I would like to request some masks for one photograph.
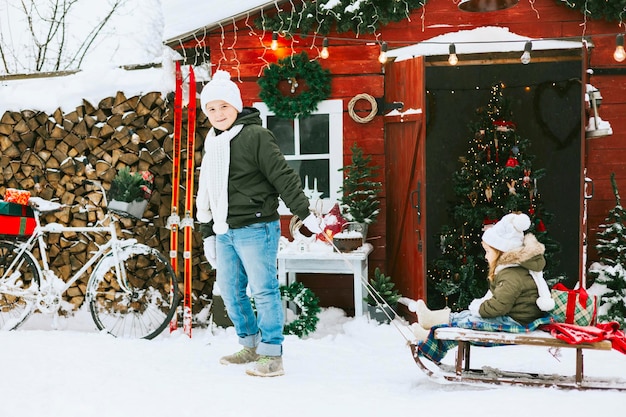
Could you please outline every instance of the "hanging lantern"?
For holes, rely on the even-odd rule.
[[[586,84],[586,93],[585,97],[586,105],[589,107],[590,113],[588,124],[586,127],[586,138],[597,138],[612,135],[613,133],[610,123],[601,119],[598,112],[598,109],[602,101],[602,97],[599,90],[590,84]]]
[[[506,9],[515,6],[519,0],[461,0],[458,6],[460,10],[470,12],[488,12]]]

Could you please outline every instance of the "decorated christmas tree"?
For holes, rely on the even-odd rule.
[[[433,307],[449,306],[454,310],[464,310],[473,299],[482,297],[488,289],[487,268],[484,251],[481,245],[481,236],[486,227],[496,222],[508,212],[522,212],[528,214],[533,222],[529,231],[535,234],[539,240],[546,245],[546,257],[550,266],[551,255],[559,250],[559,245],[549,238],[546,227],[550,222],[552,216],[544,211],[537,181],[545,175],[545,170],[532,167],[533,155],[529,153],[530,142],[517,134],[508,103],[504,98],[501,84],[492,86],[490,102],[485,106],[477,109],[477,119],[469,124],[471,134],[467,154],[459,157],[460,167],[453,175],[452,183],[456,200],[452,202],[448,215],[449,224],[443,226],[438,234],[440,255],[429,264],[428,270],[429,304]],[[545,274],[550,285],[550,274],[548,269]]]
[[[598,322],[617,321],[623,329],[626,325],[626,271],[624,267],[626,263],[626,210],[622,207],[614,172],[611,173],[611,182],[616,200],[616,206],[610,210],[604,224],[599,225],[600,230],[597,234],[597,241],[596,248],[602,262],[605,266],[600,273],[596,272],[590,274],[596,278],[597,283],[605,285],[608,291],[600,296],[600,313],[598,317]]]

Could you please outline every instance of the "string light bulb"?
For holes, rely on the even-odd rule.
[[[525,65],[529,64],[531,60],[531,55],[530,53],[532,49],[532,43],[531,41],[527,41],[524,47],[524,51],[520,59],[521,63]]]
[[[616,38],[616,48],[613,56],[616,62],[623,62],[626,58],[626,52],[624,48],[624,34],[618,34]]]
[[[324,38],[323,41],[323,45],[322,49],[320,53],[320,57],[323,59],[327,59],[329,56],[328,46],[329,44],[328,38]]]
[[[457,65],[458,61],[458,58],[456,54],[456,48],[454,43],[451,43],[449,46],[449,56],[448,61],[451,66],[453,66]]]
[[[278,49],[278,34],[277,32],[273,32],[272,37],[270,48],[275,51]]]
[[[381,47],[381,51],[378,59],[381,64],[385,64],[387,60],[387,44],[386,42],[382,42]]]

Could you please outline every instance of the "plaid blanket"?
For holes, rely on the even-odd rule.
[[[552,316],[548,315],[532,322],[525,326],[517,324],[497,324],[481,320],[471,321],[466,320],[456,321],[452,320],[451,325],[439,325],[431,328],[428,338],[424,341],[418,343],[418,353],[435,363],[439,363],[445,356],[449,350],[457,346],[457,342],[450,340],[438,340],[434,338],[434,330],[443,327],[455,327],[474,330],[487,331],[517,333],[522,333],[531,332],[546,324],[552,323],[554,320]],[[495,346],[498,344],[492,344],[486,343],[477,345],[482,346]]]

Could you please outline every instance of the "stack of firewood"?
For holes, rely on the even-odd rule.
[[[85,179],[101,181],[105,190],[109,189],[111,181],[121,168],[130,167],[131,171],[151,171],[154,175],[154,190],[142,220],[124,218],[120,225],[121,237],[131,237],[158,249],[168,258],[170,230],[165,227],[170,213],[173,134],[173,101],[156,92],[129,98],[119,91],[116,96],[105,98],[96,107],[86,101],[68,114],[59,109],[52,114],[28,110],[4,112],[0,120],[0,168],[3,174],[0,180],[0,196],[8,188],[28,190],[34,195],[68,205],[64,210],[47,215],[46,222],[55,222],[72,226],[84,226],[104,217],[105,209],[102,193],[92,186],[84,183]],[[102,236],[63,233],[50,235],[48,239],[50,263],[60,277],[68,277],[83,265],[89,253],[106,238]],[[196,231],[194,235],[194,298],[198,300],[210,297],[212,292],[213,276],[203,254],[201,235]],[[203,112],[198,111],[194,158],[196,169],[200,167],[203,143],[210,124]],[[78,308],[83,302],[88,274],[68,291],[68,301]],[[181,181],[185,179],[186,141],[186,110],[183,116],[181,166]],[[205,307],[200,302],[195,302],[194,313]],[[184,184],[180,184],[180,196],[184,198]],[[179,203],[181,218],[184,205],[182,199]],[[93,208],[88,211],[83,210],[85,206]],[[182,275],[178,282],[182,289]]]

